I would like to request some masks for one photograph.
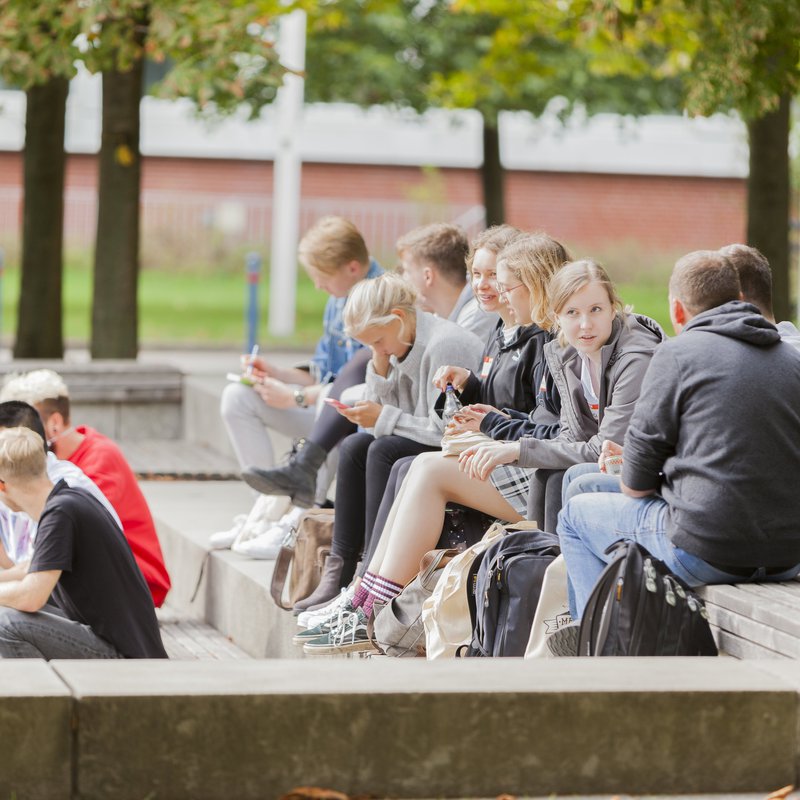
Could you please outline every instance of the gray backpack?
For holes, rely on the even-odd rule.
[[[470,657],[522,657],[525,652],[540,595],[546,569],[561,552],[557,535],[538,530],[513,531],[495,542],[473,562],[467,585],[472,628],[472,642],[460,648],[459,655]]]

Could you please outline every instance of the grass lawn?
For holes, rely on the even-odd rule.
[[[139,290],[140,312],[140,337],[142,345],[167,344],[228,345],[241,346],[245,339],[245,320],[246,287],[242,274],[142,271]],[[316,290],[301,269],[297,294],[296,335],[287,339],[275,340],[267,335],[268,286],[264,281],[260,287],[260,340],[262,344],[272,343],[311,347],[320,334],[320,322],[327,295]],[[89,336],[91,307],[91,272],[86,266],[72,264],[65,271],[64,293],[65,337],[72,342],[86,342]],[[671,333],[666,298],[666,283],[652,278],[634,283],[624,283],[619,286],[623,301],[634,306],[635,311],[654,317]],[[19,270],[7,269],[2,282],[2,335],[7,342],[13,340],[19,291]]]

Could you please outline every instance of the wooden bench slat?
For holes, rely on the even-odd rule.
[[[772,627],[791,635],[800,637],[800,604],[784,602],[783,595],[773,592],[763,593],[763,587],[747,584],[708,586],[701,593],[707,604],[713,604],[719,607]]]
[[[800,658],[800,639],[766,625],[707,602],[706,606],[708,611],[711,623],[726,631],[766,648],[793,658]]]
[[[789,660],[788,656],[766,648],[728,632],[717,628],[713,628],[714,637],[720,650],[730,656],[740,659],[774,659]]]

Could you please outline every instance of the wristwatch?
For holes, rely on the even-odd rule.
[[[306,408],[306,401],[305,392],[301,389],[296,389],[293,393],[294,399],[297,406],[302,408]]]

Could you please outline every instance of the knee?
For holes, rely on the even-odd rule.
[[[223,419],[230,419],[239,416],[253,407],[254,400],[262,401],[260,399],[251,388],[239,383],[229,383],[223,390],[220,403],[220,412]]]
[[[9,632],[16,631],[20,622],[28,616],[25,612],[20,611],[6,607],[0,607],[0,634],[5,634]]]
[[[361,432],[357,432],[346,437],[339,446],[339,460],[340,462],[365,460],[371,445],[375,440],[371,434]]]

